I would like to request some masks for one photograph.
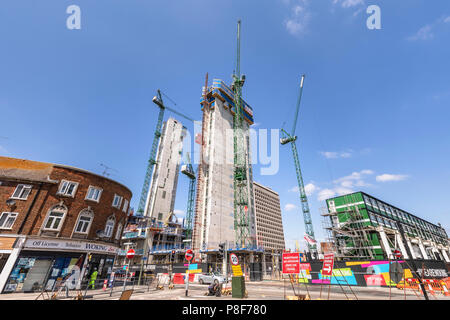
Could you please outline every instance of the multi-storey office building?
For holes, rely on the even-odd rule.
[[[115,181],[88,171],[68,166],[4,157],[0,158],[0,292],[34,291],[43,289],[52,290],[57,280],[72,272],[82,278],[97,268],[99,278],[106,278],[111,271],[127,217],[132,193],[128,188]]]
[[[271,189],[258,183],[254,182],[254,197],[255,201],[257,245],[268,251],[274,251],[280,253],[285,249],[285,243],[282,219],[279,194]]]
[[[221,80],[214,80],[211,87],[206,88],[210,108],[203,108],[202,131],[203,144],[201,150],[203,162],[199,167],[197,183],[196,210],[193,228],[193,247],[196,252],[207,252],[217,250],[220,243],[226,242],[229,248],[236,247],[234,207],[234,161],[233,128],[235,108],[233,100],[235,93]],[[253,190],[253,184],[249,132],[249,128],[253,123],[253,109],[242,99],[244,114],[244,134],[246,138],[245,150],[247,151],[247,189],[248,199],[247,214],[249,218],[250,240],[248,247],[256,247],[256,229]]]
[[[436,225],[365,193],[361,192],[354,193],[333,198],[327,200],[328,212],[324,215],[329,223],[326,227],[329,232],[330,238],[334,245],[337,257],[343,259],[382,259],[393,258],[394,249],[400,250],[403,258],[408,259],[443,260],[449,263],[449,241],[445,230],[440,225]],[[408,246],[411,256],[407,253],[406,246]]]

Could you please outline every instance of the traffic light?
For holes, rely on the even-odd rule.
[[[219,246],[219,254],[222,255],[224,254],[225,243],[220,243]]]
[[[174,260],[175,256],[175,250],[172,250],[171,253],[170,257],[170,261],[174,261],[175,259]]]

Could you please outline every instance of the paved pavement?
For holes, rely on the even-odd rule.
[[[396,288],[369,287],[330,286],[308,285],[307,287],[303,284],[299,284],[294,286],[297,294],[309,294],[312,300],[328,300],[328,290],[330,290],[329,299],[332,300],[424,300],[423,296],[411,290],[404,291]],[[162,290],[155,290],[154,286],[149,288],[146,286],[136,286],[130,300],[240,300],[230,296],[214,297],[205,296],[208,286],[197,284],[190,284],[189,289],[189,297],[185,296],[185,285],[175,285],[174,289],[170,290],[166,287]],[[294,295],[291,284],[287,281],[285,283],[278,281],[265,281],[261,282],[247,282],[246,286],[248,294],[248,299],[255,300],[284,300],[285,295],[290,296]],[[113,290],[112,295],[110,290],[104,291],[100,289],[87,291],[87,298],[95,300],[118,300],[121,294],[123,287],[118,287]],[[10,294],[0,294],[0,300],[35,300],[39,295],[39,293],[14,293]],[[441,294],[437,294],[434,296],[429,294],[430,300],[450,300],[450,297],[446,297]],[[65,292],[61,292],[57,298],[65,301]],[[77,292],[71,291],[69,299],[73,299]],[[42,295],[37,299],[42,300]]]

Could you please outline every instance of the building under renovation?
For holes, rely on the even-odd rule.
[[[395,250],[399,250],[404,259],[442,260],[449,263],[449,241],[445,230],[440,225],[436,225],[378,199],[363,192],[354,193],[333,198],[326,200],[328,210],[323,215],[326,228],[338,260],[370,260],[393,259]],[[411,258],[407,252],[411,252]]]
[[[201,149],[203,164],[199,166],[198,175],[196,201],[196,211],[193,229],[193,248],[203,253],[204,260],[207,252],[217,250],[220,243],[227,242],[229,248],[236,247],[235,240],[234,193],[234,166],[233,159],[234,155],[233,140],[234,93],[222,80],[214,80],[212,86],[206,89],[206,94],[210,108],[203,108],[202,132],[203,144]],[[250,225],[251,243],[249,247],[256,247],[256,237],[251,160],[249,132],[249,128],[253,123],[253,110],[246,102],[242,100],[245,120],[244,134],[246,138],[248,187],[247,185],[248,203],[247,212],[250,217]]]

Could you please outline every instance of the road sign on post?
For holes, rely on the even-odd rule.
[[[185,277],[186,277],[185,280],[186,286],[185,291],[185,295],[187,298],[188,294],[189,285],[190,267],[190,262],[194,255],[192,250],[190,249],[188,249],[185,254],[185,258],[188,262],[188,266]]]
[[[393,256],[394,254],[395,258],[400,259],[402,256],[402,254],[400,250],[397,249],[393,251]]]
[[[132,259],[135,255],[135,250],[131,249],[127,252],[126,256],[128,259]]]
[[[239,261],[237,255],[233,253],[231,253],[230,256],[230,260],[233,266],[234,265],[238,265],[239,263]]]
[[[299,253],[283,253],[282,256],[282,272],[285,274],[296,274],[300,273],[300,257]]]
[[[334,265],[334,254],[332,253],[328,254],[325,254],[324,257],[322,271],[322,275],[325,276],[332,276],[333,267]]]
[[[188,249],[185,254],[185,257],[187,261],[190,261],[193,257],[194,255],[192,250],[190,249]]]

